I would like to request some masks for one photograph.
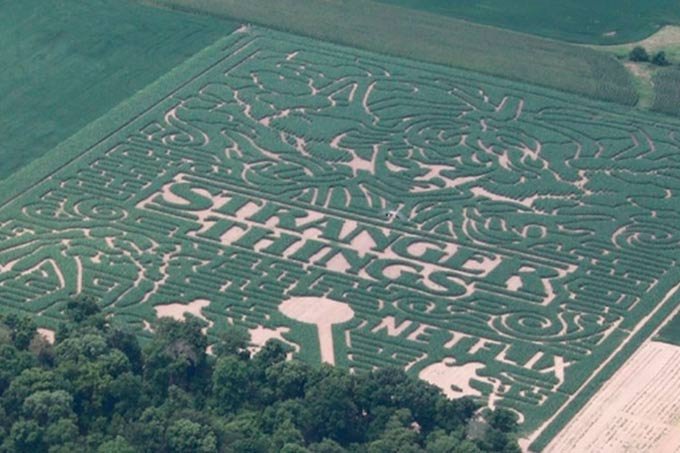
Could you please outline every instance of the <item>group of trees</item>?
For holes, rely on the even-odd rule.
[[[649,62],[657,66],[667,66],[672,63],[667,59],[665,51],[660,51],[656,52],[653,56],[650,56],[646,49],[641,46],[635,46],[629,54],[629,60],[635,62]]]
[[[256,354],[249,354],[247,332],[233,328],[213,348],[214,355],[206,354],[207,338],[201,333],[202,321],[192,317],[184,322],[161,319],[152,338],[143,349],[135,336],[104,317],[93,301],[69,302],[66,312],[69,321],[58,329],[54,346],[35,333],[35,326],[28,320],[9,315],[0,319],[0,452],[69,452],[77,451],[107,453],[156,452],[285,452],[289,453],[384,452],[519,452],[513,432],[517,429],[514,414],[506,410],[488,411],[480,416],[479,408],[471,399],[448,400],[436,388],[394,369],[355,374],[328,366],[312,366],[296,360],[288,361],[282,343],[270,342]]]

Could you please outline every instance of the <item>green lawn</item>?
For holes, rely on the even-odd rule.
[[[0,180],[5,178],[30,161],[40,156],[66,138],[198,51],[234,29],[233,23],[205,17],[193,17],[169,11],[161,11],[133,2],[117,0],[62,0],[46,2],[42,0],[0,0],[0,127]]]
[[[680,2],[673,0],[578,0],[565,1],[531,0],[377,0],[381,2],[463,19],[557,39],[575,42],[607,44],[639,40],[653,33],[662,25],[680,23]]]

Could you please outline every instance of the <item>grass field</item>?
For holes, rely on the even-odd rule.
[[[500,79],[336,46],[255,27],[245,27],[208,48],[0,185],[0,291],[4,310],[31,315],[44,328],[55,328],[68,298],[88,294],[143,335],[159,314],[202,316],[211,339],[231,323],[247,327],[260,345],[269,338],[281,338],[302,358],[358,369],[395,365],[432,382],[451,395],[472,395],[519,413],[525,435],[541,427],[535,446],[544,446],[679,303],[673,291],[680,279],[677,191],[680,173],[678,121]]]
[[[161,11],[124,0],[62,0],[49,2],[49,7],[41,0],[0,0],[0,58],[2,62],[0,76],[0,180],[53,147],[193,54],[235,28],[232,23],[204,17],[194,17],[167,11]]]
[[[149,3],[232,18],[243,22],[269,26],[281,30],[386,54],[457,67],[584,95],[593,98],[631,105],[636,103],[637,95],[632,78],[621,64],[611,55],[586,48],[450,18],[364,0],[256,0],[245,2],[234,0],[150,0]]]
[[[514,30],[572,42],[600,44],[622,43],[639,40],[655,32],[663,25],[680,23],[680,4],[673,0],[630,0],[625,2],[614,0],[575,0],[558,2],[542,0],[525,0],[509,2],[505,0],[378,0],[384,3],[455,17]]]

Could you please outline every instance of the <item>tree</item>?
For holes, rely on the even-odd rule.
[[[503,408],[499,408],[493,411],[488,411],[483,415],[488,425],[480,444],[486,450],[495,451],[505,453],[519,453],[520,450],[513,435],[518,426],[517,421],[517,416],[511,411]]]
[[[16,375],[2,397],[2,403],[4,408],[8,414],[19,414],[26,398],[38,391],[50,391],[57,390],[60,386],[55,373],[51,370],[45,370],[41,368],[29,368]]]
[[[303,397],[305,392],[305,388],[310,379],[315,374],[309,365],[299,361],[285,361],[276,363],[266,369],[265,375],[267,384],[270,388],[274,389],[275,397],[281,400],[299,398]]]
[[[226,356],[218,359],[212,378],[212,391],[214,402],[214,407],[218,413],[223,414],[236,411],[245,402],[248,397],[248,390],[250,383],[250,375],[247,363],[234,356]]]
[[[3,444],[5,451],[12,451],[20,453],[30,453],[44,450],[43,441],[43,436],[44,430],[34,421],[21,420],[13,424],[8,437]]]
[[[272,442],[275,449],[281,451],[286,446],[296,445],[300,446],[304,445],[304,439],[301,433],[289,419],[280,424],[278,427],[272,434]]]
[[[120,350],[126,355],[134,372],[137,373],[141,372],[143,363],[142,349],[136,336],[130,331],[119,328],[110,329],[106,337],[107,344],[111,348]]]
[[[15,347],[9,344],[0,345],[0,362],[3,366],[0,366],[0,395],[10,385],[12,378],[18,376],[24,370],[37,366],[38,364],[37,358],[27,351],[20,351]]]
[[[258,416],[253,411],[241,411],[236,414],[232,420],[225,424],[221,430],[221,437],[223,440],[223,444],[228,452],[240,452],[259,453],[257,452],[268,453],[274,449],[269,438],[261,429]]]
[[[94,317],[101,316],[101,309],[96,300],[90,297],[81,297],[83,298],[69,300],[66,306],[65,313],[68,319],[72,321],[75,325],[81,324],[94,318]],[[96,321],[100,321],[104,318],[102,317]]]
[[[181,419],[176,421],[168,427],[167,434],[167,443],[169,450],[175,453],[212,453],[217,451],[217,440],[213,431],[207,426],[185,419]]]
[[[496,429],[491,428],[487,430],[483,440],[479,443],[484,450],[493,452],[504,453],[520,453],[521,451],[514,439],[511,436]]]
[[[250,353],[247,348],[248,348],[250,341],[250,334],[245,328],[238,326],[229,326],[220,336],[218,342],[213,345],[213,353],[218,357],[226,355],[236,355],[243,359],[246,359],[250,357]]]
[[[163,318],[159,321],[156,333],[147,352],[144,373],[146,379],[151,385],[151,389],[156,397],[163,399],[167,396],[168,387],[172,385],[199,393],[209,388],[209,367],[206,360],[207,338],[201,333],[202,321],[190,315],[184,322],[175,320],[171,318]]]
[[[478,406],[470,399],[450,401],[436,388],[395,369],[353,374],[344,369],[286,360],[286,351],[280,342],[271,341],[254,357],[245,352],[246,341],[237,328],[222,340],[217,358],[206,356],[207,337],[200,331],[204,324],[191,317],[185,322],[163,319],[147,349],[141,350],[135,336],[103,318],[97,306],[81,300],[67,310],[72,320],[59,331],[49,360],[38,360],[48,346],[34,343],[36,336],[27,322],[12,317],[11,328],[0,321],[0,438],[0,451],[66,453],[81,451],[128,453],[135,451],[166,452],[231,452],[340,453],[347,451],[414,453],[423,451],[449,453],[519,452],[514,433],[518,422],[513,412],[500,410],[475,419],[484,429],[475,437],[470,436],[471,419]],[[23,339],[32,338],[27,348]]]
[[[395,412],[385,426],[385,430],[380,437],[380,438],[368,444],[367,453],[418,453],[423,451],[418,442],[419,435],[412,425],[413,421],[409,409],[400,409]]]
[[[345,445],[362,439],[365,426],[363,414],[354,400],[355,389],[353,379],[349,374],[338,369],[330,369],[326,377],[317,382],[310,385],[304,399],[305,410],[304,425],[306,438],[317,441],[326,437]]]
[[[23,412],[24,416],[35,421],[41,425],[46,425],[63,418],[76,418],[72,409],[73,401],[73,396],[62,390],[54,391],[39,391],[26,398],[23,405]]]
[[[97,450],[97,453],[136,453],[136,451],[125,438],[119,435],[115,438],[111,440],[105,442],[100,445]]]
[[[132,425],[130,431],[132,442],[142,451],[156,452],[165,450],[165,433],[167,422],[165,415],[159,408],[153,407],[148,407]]]
[[[440,430],[436,430],[429,435],[426,440],[425,450],[429,453],[482,453],[482,450],[472,441],[465,438],[465,433],[457,431],[450,433]]]
[[[332,440],[328,439],[323,439],[321,442],[310,444],[308,448],[311,453],[344,453],[347,451],[336,442]]]
[[[644,47],[640,46],[636,46],[630,51],[629,56],[629,60],[635,62],[647,62],[650,58],[648,53]]]
[[[287,354],[281,342],[274,340],[269,340],[260,350],[257,354],[255,354],[253,362],[256,367],[260,368],[264,372],[269,367],[285,361]]]
[[[660,66],[667,66],[671,64],[668,60],[664,51],[658,51],[653,57],[651,61],[653,65]]]
[[[75,449],[79,434],[78,428],[75,423],[75,418],[62,418],[47,426],[45,430],[43,439],[45,444],[49,446],[49,451],[60,451],[67,452],[72,451]]]
[[[406,408],[410,410],[415,420],[427,434],[436,424],[437,414],[436,410],[437,404],[443,397],[439,389],[422,381],[409,377],[403,370],[394,368],[386,368],[373,372],[372,374],[361,377],[358,391],[361,396],[362,402],[368,409],[380,407],[393,408]]]
[[[448,431],[452,431],[470,423],[470,421],[479,408],[479,404],[469,397],[465,397],[454,400],[450,400],[445,398],[439,398],[436,403],[434,408],[436,425]]]
[[[513,412],[507,409],[499,408],[490,412],[486,418],[490,427],[497,429],[505,433],[509,433],[514,432],[518,428],[517,415]]]
[[[260,427],[264,432],[271,433],[276,431],[279,427],[291,422],[295,427],[300,427],[304,426],[303,414],[306,410],[300,398],[277,401],[265,408],[258,417],[258,422]]]
[[[306,448],[298,444],[286,444],[280,449],[280,453],[310,453],[310,451]]]
[[[28,347],[28,349],[37,359],[40,364],[49,366],[53,364],[55,356],[54,355],[54,350],[52,346],[48,340],[40,334],[36,333],[33,337]]]
[[[58,343],[55,348],[56,357],[61,364],[69,362],[78,364],[94,360],[109,351],[109,349],[104,338],[100,334],[92,333],[70,337]]]
[[[16,316],[18,315],[10,314],[6,316],[2,321],[5,326],[9,327],[11,334],[11,338],[13,343],[17,349],[22,350],[27,349],[31,341],[36,334],[36,326],[29,318]]]

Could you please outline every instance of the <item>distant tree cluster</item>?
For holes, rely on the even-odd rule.
[[[247,352],[248,332],[232,328],[213,348],[214,356],[206,354],[207,338],[201,332],[203,321],[190,317],[185,323],[163,318],[146,348],[141,347],[136,337],[105,318],[92,300],[69,302],[66,313],[70,321],[58,329],[54,346],[38,335],[32,322],[10,315],[0,319],[0,452],[113,453],[151,452],[186,453],[234,452],[335,453],[345,452],[396,453],[436,452],[443,453],[520,452],[515,439],[516,421],[513,413],[505,410],[487,411],[481,417],[477,406],[471,399],[447,400],[438,389],[395,369],[353,374],[330,366],[314,367],[299,361],[287,361],[283,344],[269,341],[255,356]]]
[[[646,49],[641,46],[635,46],[629,54],[629,60],[635,62],[649,62],[657,66],[667,66],[672,63],[667,59],[666,53],[663,51],[656,52],[653,56],[650,56]]]

